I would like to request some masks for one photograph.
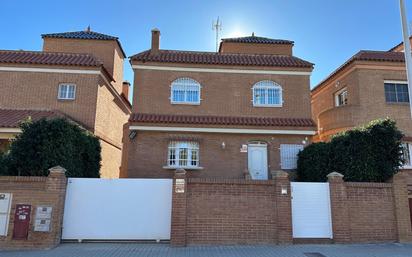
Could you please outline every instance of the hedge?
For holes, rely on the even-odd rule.
[[[364,182],[385,182],[398,172],[403,163],[402,147],[401,140],[403,136],[402,132],[397,129],[395,122],[389,119],[381,119],[370,122],[367,126],[356,128],[334,136],[329,143],[315,143],[307,147],[299,153],[297,173],[299,181],[321,182],[327,180],[326,175],[332,172],[338,172],[344,175],[345,181]]]
[[[73,123],[62,118],[56,119],[44,119],[34,122],[27,121],[21,124],[22,133],[18,135],[11,145],[8,153],[3,156],[1,161],[6,168],[1,172],[5,175],[20,176],[47,176],[49,172],[48,169],[57,165],[64,167],[67,171],[66,175],[69,177],[86,177],[99,178],[99,174],[101,157],[101,148],[99,140],[93,134]]]

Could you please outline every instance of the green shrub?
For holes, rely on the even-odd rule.
[[[404,135],[398,130],[394,121],[387,119],[371,121],[367,126],[354,129],[334,136],[330,142],[321,147],[307,147],[299,154],[298,167],[298,179],[301,181],[325,181],[327,173],[334,172],[338,172],[344,175],[345,181],[368,182],[382,182],[386,181],[399,171],[399,169],[403,162],[401,140]]]
[[[321,142],[319,143],[314,143],[308,146],[302,151],[298,154],[297,177],[299,181],[311,182],[315,182],[326,181],[326,176],[329,170],[329,162],[330,144]]]
[[[101,159],[100,155],[101,149],[99,141],[96,137],[89,132],[70,122],[65,119],[60,118],[48,120],[44,119],[34,122],[26,122],[21,124],[22,134],[18,135],[11,145],[10,150],[5,159],[7,169],[6,174],[17,176],[47,176],[49,172],[48,169],[57,165],[64,167],[67,171],[66,175],[69,177],[99,177],[100,163]]]

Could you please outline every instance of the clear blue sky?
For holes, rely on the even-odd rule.
[[[219,15],[223,23],[222,37],[249,35],[253,32],[259,36],[295,40],[294,55],[315,63],[315,67],[311,81],[312,87],[360,49],[387,50],[402,40],[399,13],[398,0],[272,0],[234,1],[230,0],[154,1],[142,1],[122,0],[112,1],[98,0],[42,1],[5,0],[0,3],[1,8],[0,23],[0,49],[40,50],[42,43],[40,34],[47,33],[83,30],[90,24],[93,31],[114,35],[119,37],[125,51],[128,56],[150,48],[150,30],[154,27],[161,29],[161,48],[191,50],[215,51],[215,36],[211,28],[212,22]],[[132,82],[133,74],[127,61],[125,67],[125,79]],[[412,0],[406,0],[408,15],[412,17]]]

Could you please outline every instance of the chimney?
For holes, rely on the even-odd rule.
[[[155,28],[151,30],[152,34],[151,49],[151,53],[157,53],[159,51],[160,47],[160,30],[156,28]]]
[[[122,93],[127,100],[129,99],[129,92],[130,82],[126,81],[124,81],[122,85]]]

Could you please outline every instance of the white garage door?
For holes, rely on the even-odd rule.
[[[292,214],[293,236],[295,238],[333,238],[330,201],[329,183],[299,182],[291,182],[292,200]]]
[[[99,179],[77,178],[69,178],[67,190],[63,222],[63,228],[62,239],[88,240],[170,240],[171,220],[172,190],[172,179]]]

